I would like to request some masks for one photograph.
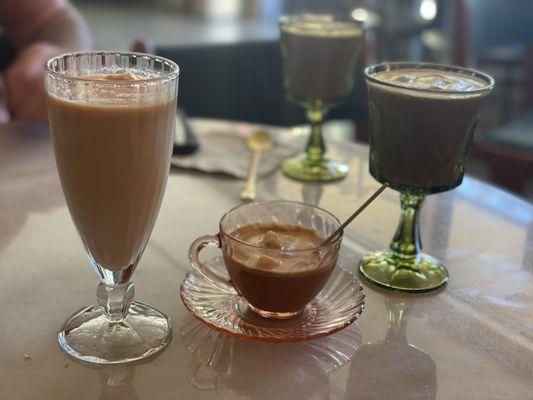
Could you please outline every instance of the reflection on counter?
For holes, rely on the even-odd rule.
[[[315,206],[319,206],[322,196],[324,189],[323,187],[324,185],[320,183],[310,183],[306,182],[302,184],[301,192],[302,198],[302,202],[308,204]]]
[[[0,190],[0,225],[2,231],[0,237],[0,254],[7,248],[25,226],[31,214],[42,214],[62,205],[64,201],[56,174],[55,163],[50,159],[43,163],[40,159],[41,155],[50,153],[50,147],[48,131],[45,127],[38,124],[29,125],[17,123],[0,125],[0,148],[19,142],[15,151],[11,151],[5,156],[0,157],[0,179],[2,183]],[[12,133],[9,128],[15,128],[18,132]],[[23,175],[23,180],[16,180]]]
[[[100,395],[99,400],[139,400],[140,398],[132,385],[135,374],[135,367],[131,365],[125,364],[124,365],[108,366],[100,370],[100,380],[103,387]]]
[[[467,201],[474,203],[478,207],[484,208],[510,220],[516,223],[527,225],[533,222],[533,215],[531,212],[531,204],[525,201],[521,204],[514,207],[506,207],[511,196],[507,193],[494,191],[489,193],[484,187],[467,178],[457,190],[459,196]]]
[[[183,320],[181,331],[183,340],[193,357],[189,366],[190,384],[201,391],[213,391],[222,398],[235,398],[236,394],[248,399],[278,399],[282,398],[303,399],[329,399],[330,389],[329,374],[348,362],[356,352],[361,340],[361,336],[357,326],[353,325],[333,335],[309,341],[292,343],[264,343],[242,340],[217,332],[189,316]]]
[[[408,304],[400,297],[390,297],[386,300],[387,308],[388,331],[384,340],[380,342],[368,343],[360,347],[351,362],[345,399],[354,400],[436,400],[437,384],[437,368],[433,359],[423,350],[408,343],[407,334],[407,322]]]

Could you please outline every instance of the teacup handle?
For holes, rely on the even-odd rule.
[[[189,262],[192,268],[211,283],[226,292],[233,294],[238,294],[229,281],[221,277],[215,273],[209,268],[200,262],[199,257],[200,252],[205,246],[214,245],[220,248],[221,246],[219,235],[206,235],[198,238],[190,245],[189,252]]]

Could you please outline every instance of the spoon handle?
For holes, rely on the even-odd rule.
[[[256,196],[255,190],[256,182],[257,170],[261,154],[260,150],[254,150],[253,153],[251,162],[245,187],[241,194],[241,199],[246,200],[254,200]]]

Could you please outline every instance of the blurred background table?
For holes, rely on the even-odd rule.
[[[87,21],[93,35],[95,49],[130,50],[141,41],[147,50],[172,59],[181,66],[180,105],[190,116],[226,119],[289,126],[305,122],[303,110],[287,100],[282,80],[278,20],[281,14],[310,13],[333,13],[357,20],[366,27],[366,45],[356,70],[354,91],[344,103],[331,111],[330,118],[352,120],[357,126],[356,134],[348,138],[361,144],[368,141],[367,126],[366,93],[362,76],[363,67],[377,62],[401,60],[436,62],[477,68],[493,76],[497,83],[487,103],[474,141],[468,173],[487,182],[502,187],[532,201],[533,195],[533,0],[214,0],[72,0],[73,4]],[[16,46],[0,29],[0,93],[2,89],[1,72],[16,55]]]
[[[50,399],[253,399],[392,399],[396,400],[431,399],[531,399],[533,370],[533,206],[501,190],[468,177],[457,190],[428,197],[421,214],[422,239],[426,251],[444,261],[450,272],[450,283],[444,290],[424,295],[398,295],[365,285],[368,305],[357,323],[331,337],[298,344],[266,344],[239,341],[208,329],[188,316],[178,296],[178,288],[188,269],[186,252],[191,241],[200,235],[216,232],[219,216],[238,203],[243,183],[230,177],[172,169],[163,203],[151,240],[134,276],[137,298],[160,309],[171,317],[174,333],[172,344],[157,358],[141,365],[98,368],[83,366],[67,358],[57,346],[56,330],[76,308],[95,302],[96,281],[67,210],[58,179],[47,129],[37,125],[9,124],[0,127],[0,305],[0,396],[1,400]],[[287,199],[317,204],[344,218],[379,185],[368,174],[366,145],[330,142],[331,156],[350,165],[348,178],[332,185],[304,184],[287,179],[278,172],[258,182],[258,200]],[[388,190],[347,229],[341,256],[344,267],[354,272],[361,255],[387,245],[397,224],[399,210],[398,195]],[[253,131],[257,125],[198,119],[192,123],[196,131],[221,130]],[[304,129],[271,128],[271,132],[290,144],[301,146],[305,135]]]

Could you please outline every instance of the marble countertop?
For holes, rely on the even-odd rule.
[[[173,341],[160,356],[144,364],[99,368],[84,366],[66,357],[57,345],[56,332],[67,317],[78,308],[94,302],[97,279],[89,265],[65,205],[46,127],[11,123],[0,127],[0,395],[1,400],[50,399],[139,399],[146,400],[195,399],[347,399],[414,400],[421,399],[518,400],[533,399],[533,205],[498,189],[470,178],[454,191],[428,197],[421,212],[421,234],[425,251],[443,260],[451,275],[446,289],[422,295],[398,295],[375,288],[362,281],[367,295],[367,307],[357,323],[329,337],[296,344],[270,344],[241,341],[211,330],[189,316],[178,295],[179,285],[188,270],[186,252],[191,241],[203,234],[215,233],[220,215],[239,203],[243,182],[226,176],[172,169],[159,217],[148,246],[133,279],[136,285],[136,298],[170,315],[174,333]],[[304,184],[287,179],[278,172],[258,181],[258,200],[285,199],[309,202],[328,209],[342,219],[348,215],[379,186],[368,173],[366,146],[330,141],[329,155],[350,164],[350,175],[338,184]],[[399,217],[399,195],[388,190],[347,229],[341,252],[342,262],[353,272],[363,253],[388,246]],[[254,125],[207,120],[193,120],[195,130],[253,130]],[[273,133],[300,146],[304,139],[302,129],[272,129]]]

